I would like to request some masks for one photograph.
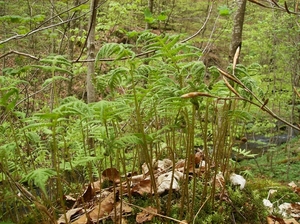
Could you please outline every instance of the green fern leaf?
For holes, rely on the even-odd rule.
[[[54,65],[58,64],[68,66],[68,67],[72,65],[70,61],[65,58],[64,56],[58,55],[51,55],[45,58],[40,60],[40,62],[41,62],[49,64]]]
[[[104,58],[108,58],[113,56],[120,57],[123,55],[123,51],[125,51],[125,49],[123,45],[115,43],[109,43],[104,45],[103,45],[99,50],[96,56],[96,61],[99,61],[99,59]]]
[[[46,186],[48,179],[58,174],[53,170],[49,168],[39,168],[37,169],[32,171],[23,178],[22,178],[21,182],[28,182],[32,183],[37,186],[42,190],[45,195],[47,195]]]
[[[110,78],[108,82],[108,84],[111,89],[115,89],[117,86],[121,84],[122,80],[122,78],[126,76],[127,75],[129,70],[127,68],[123,67],[119,67],[119,68],[113,70],[108,73],[108,76],[110,76]]]

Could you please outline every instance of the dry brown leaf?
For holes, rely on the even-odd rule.
[[[74,204],[75,204],[77,200],[71,196],[69,195],[64,195],[65,204],[67,207],[68,208],[72,208]]]
[[[95,193],[99,193],[101,190],[101,184],[100,180],[95,182],[94,182],[91,184],[92,188]]]
[[[72,218],[72,216],[76,215],[80,215],[83,211],[83,209],[81,208],[74,208],[76,209],[71,209],[67,211],[66,215],[61,215],[62,216],[58,219],[57,223],[60,224],[69,223]],[[65,216],[66,216],[67,220],[66,222]]]
[[[91,186],[91,184],[89,184],[82,195],[83,196],[80,196],[78,200],[80,202],[78,203],[86,202],[90,201],[95,196],[95,192],[93,190]]]
[[[105,170],[102,173],[103,179],[108,179],[108,180],[113,182],[116,183],[120,183],[120,175],[119,171],[115,168],[109,168]]]
[[[289,219],[284,219],[284,222],[287,224],[299,224],[299,222],[298,222],[293,218]]]
[[[90,222],[86,214],[83,214],[81,217],[73,222],[70,223],[72,224],[89,224]]]
[[[113,191],[112,193],[109,194],[104,200],[100,202],[100,204],[94,207],[90,213],[89,211],[89,216],[93,222],[98,222],[99,220],[100,219],[104,217],[104,216],[108,216],[113,209],[115,204],[115,198],[119,197],[117,196],[119,195],[115,195]]]
[[[267,217],[267,224],[285,224],[285,221],[281,218],[271,215],[270,215],[268,216]]]
[[[143,195],[147,194],[148,195],[153,194],[153,189],[151,180],[146,179],[148,180],[143,180],[138,183],[134,186],[132,188],[132,193],[138,193],[139,195]]]
[[[203,160],[204,162],[204,155],[202,151],[199,151],[195,153],[195,157],[194,160],[196,165],[200,164]]]
[[[112,220],[116,220],[115,219],[114,217],[116,216],[118,220],[122,216],[130,214],[132,212],[132,208],[126,203],[124,203],[118,202],[116,207],[113,209],[109,215],[112,219]],[[122,209],[122,213],[123,214],[120,214],[120,210]],[[121,204],[122,206],[122,207],[121,209]]]
[[[184,168],[185,164],[185,160],[183,159],[180,160],[176,163],[175,168],[180,170],[180,169]]]
[[[151,221],[153,219],[154,215],[155,214],[157,213],[157,209],[150,206],[146,208],[142,211],[143,212],[138,213],[136,217],[136,222],[139,223],[143,223],[147,221]]]
[[[170,172],[162,174],[158,177],[157,182],[157,193],[160,194],[164,193],[165,191],[170,189],[170,188],[177,191],[180,189],[178,182],[178,180],[182,179],[183,178],[183,174],[181,172],[175,171],[173,176],[172,171],[170,171]],[[172,182],[172,187],[171,185]],[[173,182],[172,180],[173,178]]]
[[[222,173],[220,172],[216,175],[215,184],[215,188],[218,189],[223,189],[225,186],[225,179]]]
[[[283,217],[287,217],[300,218],[300,202],[295,202],[297,203],[282,203],[282,204],[278,206],[280,214],[282,214]]]
[[[138,175],[137,175],[130,177],[129,176],[129,181],[130,179],[132,184],[137,183],[143,180],[144,179],[144,175],[142,174]]]

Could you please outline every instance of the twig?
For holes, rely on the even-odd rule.
[[[209,12],[205,20],[203,25],[202,26],[197,32],[192,35],[181,41],[180,42],[180,43],[184,43],[192,39],[198,35],[203,30],[207,23],[210,17],[212,10],[212,4],[211,4]],[[78,63],[93,62],[96,60],[94,59],[78,60],[79,59],[75,60],[71,63]],[[135,57],[141,57],[155,52],[155,50],[151,50],[146,52],[140,53],[135,55]],[[117,59],[115,58],[106,58],[102,59],[98,59],[98,61],[113,61]],[[123,57],[117,60],[126,60],[132,57]]]
[[[294,12],[289,10],[287,4],[285,0],[284,5],[284,7],[279,5],[275,0],[271,0],[272,2],[272,6],[268,6],[263,4],[260,2],[256,0],[247,0],[250,2],[258,5],[262,7],[271,9],[275,9],[286,12],[289,14],[298,15],[300,15],[300,13],[298,12]]]
[[[132,204],[128,202],[123,201],[123,203],[124,203],[137,208],[141,210],[151,214],[157,216],[167,219],[180,223],[185,224],[187,223],[185,221],[181,221],[174,218],[162,215],[158,213],[154,212],[151,211],[136,205]]]
[[[2,41],[0,41],[0,45],[1,45],[12,40],[17,39],[21,39],[25,37],[29,36],[41,31],[55,27],[67,23],[71,21],[76,20],[84,16],[85,14],[82,15],[71,19],[70,19],[54,24],[44,27],[36,29],[33,30],[25,34],[21,35],[18,34],[14,36],[8,38]]]
[[[181,41],[181,43],[184,43],[190,40],[198,35],[205,27],[210,17],[212,10],[213,6],[212,8],[213,4],[211,4],[210,7],[208,14],[206,18],[202,27],[195,33],[189,37]]]
[[[31,58],[32,59],[39,61],[41,59],[37,57],[29,54],[13,50],[10,51],[2,55],[0,55],[0,59],[7,56],[11,54],[15,54]]]
[[[195,215],[193,220],[193,224],[195,223],[196,218],[199,214],[202,209],[208,200],[211,196],[212,195],[209,195],[199,209]]]

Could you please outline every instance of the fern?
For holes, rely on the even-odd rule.
[[[134,134],[125,134],[127,135],[118,138],[115,142],[115,146],[117,146],[124,147],[130,145],[135,145],[142,144],[143,142],[143,140],[141,138]]]
[[[46,186],[48,179],[58,174],[54,170],[47,168],[39,168],[35,170],[34,170],[29,173],[24,177],[21,180],[21,182],[27,182],[32,183],[40,188],[45,195],[47,195]]]
[[[115,89],[116,87],[120,85],[123,79],[124,76],[125,78],[128,73],[129,69],[128,69],[124,67],[120,67],[118,68],[113,70],[108,73],[107,76],[109,76],[108,85],[110,87],[111,91]]]
[[[114,56],[117,59],[119,59],[125,56],[132,56],[132,57],[136,54],[130,50],[125,48],[124,45],[115,43],[107,43],[100,48],[95,58],[96,62],[100,60],[102,58],[110,58]]]
[[[84,117],[91,115],[92,111],[91,110],[87,104],[80,100],[76,99],[76,100],[63,104],[57,108],[52,111],[55,113],[64,115],[80,115]]]

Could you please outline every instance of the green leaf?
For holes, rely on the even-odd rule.
[[[73,73],[65,69],[52,65],[53,66],[41,65],[32,65],[32,67],[39,68],[47,72],[58,72],[67,73],[72,75]]]
[[[60,80],[69,81],[69,79],[65,77],[61,76],[55,76],[53,77],[45,80],[45,82],[41,85],[44,87],[48,85],[50,83]]]
[[[227,16],[231,14],[231,10],[225,5],[221,6],[218,7],[220,17],[221,16]]]
[[[151,12],[149,8],[145,8],[144,13],[145,18],[148,17],[153,17]]]
[[[1,93],[2,97],[0,99],[0,106],[2,106],[6,108],[8,110],[12,110],[14,108],[19,97],[19,92],[17,88],[10,88],[10,89],[6,91],[2,91],[5,89],[1,89],[2,95]]]
[[[156,19],[160,21],[164,21],[168,18],[167,15],[166,16],[164,12],[161,13],[161,14],[156,17]]]
[[[47,195],[46,186],[48,179],[58,174],[53,169],[47,168],[39,168],[37,169],[36,169],[27,174],[24,178],[22,178],[21,182],[28,182],[32,183],[37,186],[42,190],[45,195]]]
[[[1,145],[0,148],[0,158],[5,158],[10,156],[8,155],[13,155],[17,147],[15,143],[6,143],[8,144]]]

